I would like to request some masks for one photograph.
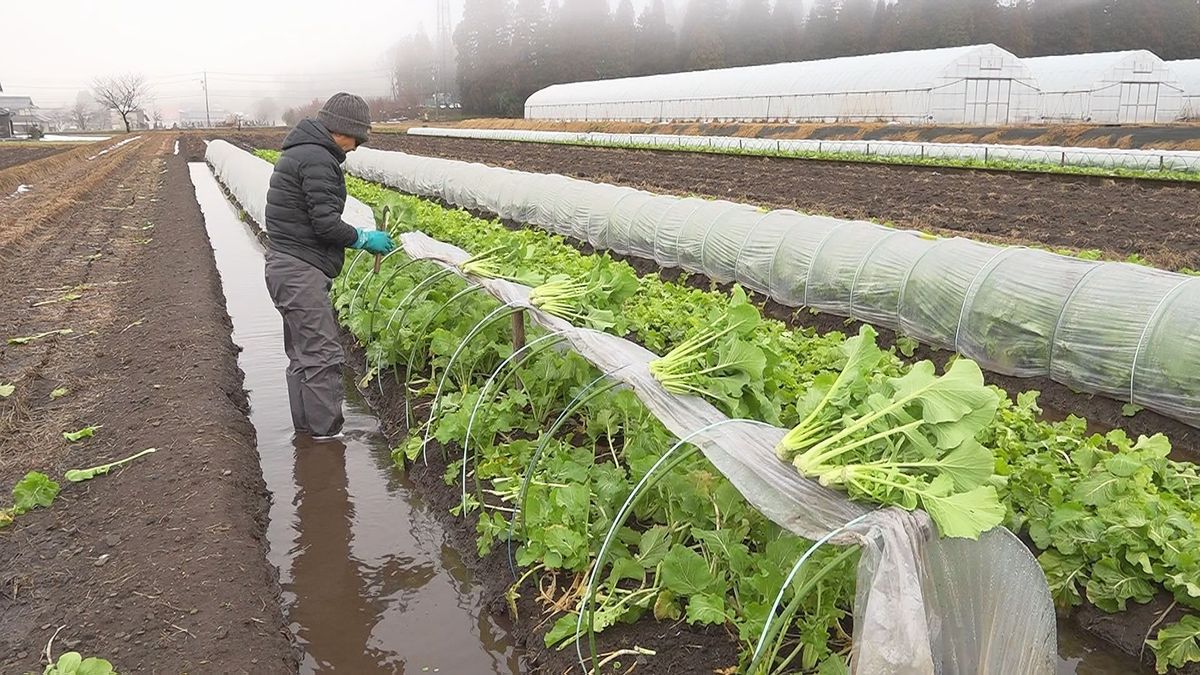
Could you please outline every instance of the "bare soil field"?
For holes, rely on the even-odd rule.
[[[183,158],[172,155],[173,135],[150,135],[90,161],[78,156],[28,193],[0,200],[0,292],[1,339],[69,329],[22,345],[0,344],[0,381],[14,384],[16,393],[0,402],[0,495],[31,470],[44,472],[63,486],[58,499],[48,508],[31,511],[0,532],[0,673],[42,672],[42,652],[53,635],[55,654],[70,649],[110,659],[120,672],[293,673],[298,665],[283,623],[275,574],[265,558],[264,530],[267,501],[219,280]],[[66,469],[92,467],[153,447],[158,451],[110,474],[76,485],[62,478]],[[97,425],[95,437],[69,444],[61,434]],[[58,388],[68,391],[54,400],[49,394]]]

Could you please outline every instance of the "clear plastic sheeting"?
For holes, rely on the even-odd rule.
[[[1074,390],[1102,394],[1141,405],[1200,427],[1200,380],[1181,367],[1200,361],[1200,313],[1193,311],[1200,302],[1200,285],[1187,276],[1130,264],[1089,261],[1016,247],[1001,247],[962,238],[941,239],[873,224],[781,211],[768,212],[743,204],[659,195],[631,188],[362,148],[346,160],[349,172],[408,192],[486,211],[583,240],[598,248],[650,258],[662,267],[679,267],[722,282],[735,281],[791,307],[810,307],[894,329],[937,347],[963,352],[994,372],[1025,377],[1048,376]],[[460,190],[458,176],[471,176],[466,196]]]
[[[571,347],[611,377],[624,383],[675,436],[689,439],[757,510],[787,530],[814,541],[842,527],[833,544],[862,546],[857,578],[852,666],[856,674],[963,675],[985,673],[1036,675],[1053,673],[1056,654],[1055,613],[1047,584],[1035,559],[1018,539],[1001,527],[986,533],[977,542],[938,539],[926,514],[887,508],[873,510],[800,475],[791,465],[778,459],[773,450],[787,430],[749,421],[732,421],[701,398],[676,396],[666,391],[649,372],[648,364],[657,355],[636,344],[602,332],[576,327],[531,306],[529,287],[500,279],[472,279],[501,303],[522,308],[535,323],[564,337]],[[405,233],[399,242],[408,256],[436,262],[455,270],[471,256],[466,251],[418,233]],[[250,171],[226,171],[221,178],[231,192],[253,202],[265,200],[266,185]],[[226,155],[226,165],[246,163]],[[862,517],[852,528],[844,526]]]
[[[409,135],[622,147],[648,147],[702,150],[718,149],[754,151],[766,153],[829,153],[859,156],[934,158],[1005,164],[1016,162],[1115,169],[1159,170],[1200,172],[1200,151],[1131,149],[1028,145],[919,142],[876,140],[832,140],[744,138],[740,137],[590,132],[561,132],[528,130],[415,127],[408,130]],[[1200,116],[1200,94],[1196,94],[1196,115]]]
[[[272,164],[238,148],[223,140],[213,140],[207,144],[205,159],[245,212],[261,229],[265,229],[265,213],[267,193],[273,168]],[[376,230],[372,209],[353,197],[348,197],[343,214],[344,221],[356,227]]]
[[[853,672],[864,675],[875,673],[961,675],[983,673],[1034,675],[1053,672],[1056,656],[1055,613],[1043,573],[1026,547],[1003,527],[987,532],[977,541],[939,539],[926,514],[892,508],[873,510],[800,475],[791,465],[778,459],[773,450],[787,430],[758,423],[731,421],[702,398],[676,396],[666,391],[649,372],[648,363],[658,356],[636,344],[602,332],[574,327],[529,305],[529,287],[498,279],[472,279],[504,304],[525,309],[534,322],[558,334],[599,369],[630,387],[663,424],[679,438],[688,437],[756,509],[785,529],[814,541],[868,513],[867,517],[830,541],[837,544],[862,546],[854,612]],[[437,261],[453,269],[470,257],[467,252],[419,233],[405,233],[400,242],[408,256]]]

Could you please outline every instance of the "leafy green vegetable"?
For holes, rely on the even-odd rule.
[[[29,473],[14,486],[12,493],[14,515],[19,515],[38,507],[49,507],[59,492],[59,485],[44,474],[36,471]]]
[[[87,469],[74,469],[67,471],[65,475],[66,479],[72,482],[79,482],[89,480],[99,475],[106,474],[114,468],[118,467],[148,454],[156,452],[156,448],[148,448],[124,459]]]
[[[1122,415],[1126,417],[1133,417],[1144,409],[1144,407],[1133,403],[1127,403],[1122,406]]]
[[[1175,624],[1161,628],[1154,640],[1147,640],[1146,644],[1151,647],[1156,656],[1156,672],[1162,674],[1169,672],[1172,668],[1180,668],[1188,664],[1200,662],[1200,617],[1188,614]]]
[[[8,344],[15,345],[24,345],[33,341],[56,335],[69,335],[73,333],[73,329],[59,329],[45,332],[29,336],[10,338],[8,340]]]
[[[91,425],[72,432],[63,432],[63,437],[70,442],[76,442],[85,438],[89,438],[93,437],[96,431],[102,427],[102,425]]]
[[[13,503],[11,507],[0,511],[0,528],[10,524],[16,516],[19,516],[35,508],[50,506],[59,491],[59,485],[44,474],[36,471],[29,473],[13,487],[12,494]]]
[[[15,385],[8,383],[0,384],[0,398],[6,398],[12,395],[15,391]]]
[[[70,393],[70,389],[61,387],[59,388],[53,389],[49,396],[50,400],[56,400],[65,396]]]
[[[95,657],[89,657],[85,659],[77,652],[68,652],[61,655],[56,663],[47,665],[43,671],[43,675],[118,675],[109,661]]]
[[[785,436],[777,451],[804,474],[818,479],[824,485],[842,487],[853,496],[911,510],[920,505],[930,515],[944,536],[974,538],[1002,522],[1005,512],[992,485],[985,485],[993,475],[994,461],[991,453],[973,439],[994,419],[999,402],[997,395],[984,384],[982,373],[973,361],[957,358],[940,378],[929,361],[918,363],[904,376],[885,380],[871,377],[882,355],[874,341],[875,332],[865,325],[858,336],[846,342],[847,364],[801,423]]]

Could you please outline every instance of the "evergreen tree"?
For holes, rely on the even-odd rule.
[[[725,44],[721,28],[725,23],[728,8],[725,0],[691,0],[686,11],[680,32],[679,47],[680,57],[684,70],[697,70],[721,68],[727,65]]]
[[[645,75],[678,71],[678,62],[676,56],[676,38],[674,30],[668,23],[664,0],[653,0],[639,16],[634,46],[633,75]]]
[[[463,109],[468,112],[478,114],[498,114],[507,106],[512,104],[504,99],[512,97],[506,74],[510,55],[508,32],[510,25],[508,6],[504,0],[465,0],[463,18],[455,32],[454,39],[457,50],[458,80]]]
[[[608,41],[606,47],[609,55],[607,59],[607,69],[609,77],[628,77],[634,73],[635,53],[635,44],[637,40],[637,27],[635,13],[632,0],[621,0],[613,17],[610,25]]]

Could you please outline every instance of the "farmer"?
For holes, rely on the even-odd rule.
[[[329,296],[332,280],[342,271],[345,248],[362,249],[374,254],[390,252],[395,246],[386,232],[352,227],[342,219],[347,193],[341,164],[349,153],[367,141],[370,125],[369,107],[360,96],[337,92],[324,105],[315,118],[301,120],[284,139],[282,153],[271,176],[266,209],[266,228],[269,240],[265,270],[267,288],[283,320],[284,348],[290,362],[286,374],[293,425],[297,432],[318,439],[339,437],[343,424],[341,367],[345,359],[339,340],[339,329]]]

